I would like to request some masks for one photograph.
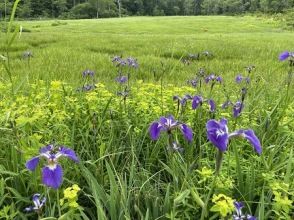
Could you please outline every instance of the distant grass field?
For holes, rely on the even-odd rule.
[[[166,80],[180,84],[193,75],[201,67],[205,67],[210,72],[214,72],[225,76],[235,74],[243,71],[245,66],[256,65],[256,73],[270,83],[277,83],[277,78],[272,76],[279,76],[282,72],[282,64],[276,62],[278,54],[293,44],[294,33],[282,30],[280,24],[270,19],[253,17],[235,17],[214,16],[210,17],[140,17],[91,20],[57,21],[23,21],[17,22],[30,32],[23,32],[14,45],[12,51],[14,73],[21,77],[27,75],[32,79],[44,79],[48,80],[57,79],[64,80],[71,83],[75,83],[81,72],[87,68],[95,70],[100,81],[111,81],[116,74],[110,59],[115,55],[131,56],[137,58],[140,65],[136,78],[147,80],[152,79],[153,72],[160,72],[160,62],[163,62],[168,71]],[[214,54],[214,58],[208,62],[204,59],[195,62],[187,67],[180,62],[180,58],[190,53],[202,52],[206,50]],[[26,61],[21,59],[23,51],[32,51],[34,57],[31,59],[29,68]],[[0,39],[4,39],[4,33],[0,34]]]
[[[252,214],[260,220],[293,219],[294,185],[294,96],[292,54],[285,52],[287,60],[279,61],[279,55],[284,51],[294,51],[294,33],[283,29],[283,24],[265,17],[235,17],[214,16],[210,17],[140,17],[91,20],[78,20],[18,21],[24,31],[16,37],[11,47],[7,47],[4,31],[0,33],[0,219],[121,220],[189,219],[193,220],[236,219],[253,220]],[[131,58],[131,65],[115,66],[123,60],[111,63],[115,55],[137,58],[139,68]],[[243,202],[243,213],[249,216],[238,216],[237,208],[242,205],[233,202]],[[187,64],[187,56],[198,53],[201,56]],[[35,207],[30,207],[34,193]],[[130,78],[117,78],[120,73]],[[204,56],[206,50],[213,56]],[[170,115],[175,117],[176,123]]]

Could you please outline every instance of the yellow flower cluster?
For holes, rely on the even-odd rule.
[[[64,195],[64,198],[60,200],[60,205],[68,204],[68,206],[74,208],[76,208],[80,205],[77,203],[78,197],[78,193],[80,190],[79,186],[76,184],[75,184],[72,186],[67,188],[63,191]]]
[[[223,194],[219,194],[217,195],[213,195],[213,197],[212,201],[214,204],[210,210],[210,211],[214,212],[218,212],[223,218],[227,216],[229,214],[233,212],[235,208],[234,207],[234,203],[233,205],[234,200],[230,197],[227,196]]]

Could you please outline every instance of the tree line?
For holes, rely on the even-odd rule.
[[[294,7],[294,0],[22,0],[17,10],[17,16],[24,19],[37,18],[92,18],[107,17],[130,16],[139,16],[143,15],[148,16],[155,16],[188,15],[211,15],[226,14],[230,15],[235,14],[241,14],[247,12],[278,13]],[[0,7],[0,19],[4,19],[8,17],[14,1],[12,0],[1,0]]]

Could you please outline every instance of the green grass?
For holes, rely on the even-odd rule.
[[[211,211],[212,206],[214,210],[228,208],[222,203],[212,203],[212,196],[222,193],[238,201],[245,201],[244,212],[253,214],[260,219],[290,219],[293,215],[294,185],[293,158],[294,124],[294,87],[287,77],[293,77],[293,69],[289,68],[287,62],[278,61],[279,54],[286,50],[293,51],[294,33],[283,29],[283,24],[265,17],[230,17],[220,16],[200,17],[142,17],[63,21],[18,21],[26,31],[16,38],[8,52],[13,85],[13,91],[4,63],[0,67],[0,218],[13,219],[37,219],[37,213],[26,214],[23,209],[31,204],[30,197],[38,192],[48,199],[40,215],[55,220],[62,214],[61,219],[201,219],[220,219],[220,213]],[[66,145],[75,150],[80,160],[79,165],[65,159],[61,162],[64,172],[64,181],[59,191],[47,188],[41,182],[41,169],[31,172],[25,168],[25,161],[37,154],[40,147],[53,142]],[[263,153],[259,157],[244,139],[231,139],[229,150],[225,153],[220,176],[214,177],[216,149],[207,139],[205,125],[208,120],[214,118],[218,120],[224,117],[228,119],[230,132],[242,128],[252,128],[262,143]],[[161,116],[172,114],[193,128],[194,140],[189,144],[178,131],[174,133],[178,142],[185,150],[183,154],[171,151],[167,148],[168,136],[163,134],[158,141],[151,141],[148,131],[150,124]],[[116,94],[124,88],[114,82],[118,70],[111,62],[114,55],[121,55],[125,58],[131,56],[138,59],[139,69],[131,71],[130,94],[125,101]],[[210,113],[205,102],[200,109],[192,110],[190,101],[183,113],[178,112],[177,105],[173,100],[173,95],[184,95],[188,93],[214,99],[217,106],[216,113]],[[212,88],[210,84],[195,89],[187,85],[187,80],[195,76],[200,68],[206,68],[206,74],[214,73],[223,77],[223,83]],[[232,118],[232,109],[221,109],[221,104],[229,98],[234,102],[241,97],[240,88],[249,86],[244,109],[239,119]],[[61,206],[58,199],[63,197],[63,190],[77,183],[81,189],[78,195],[79,208],[69,208],[67,203]],[[80,74],[86,69],[94,70],[97,88],[89,92],[76,91],[85,81]],[[211,58],[202,57],[188,65],[184,65],[181,59],[191,53],[201,53],[208,50],[215,55]],[[245,68],[249,65],[255,65],[255,69],[249,75],[251,79],[250,85],[235,83],[235,76],[239,73],[247,75]],[[0,32],[0,54],[6,56],[5,33]],[[23,51],[31,51],[34,56],[28,60],[22,57]]]
[[[115,74],[110,61],[114,55],[132,56],[137,58],[141,66],[137,75],[141,78],[148,81],[153,71],[159,71],[160,61],[164,62],[169,70],[169,81],[174,82],[184,81],[187,77],[193,75],[198,68],[205,66],[210,71],[225,75],[231,75],[243,71],[243,67],[252,64],[257,65],[257,73],[265,78],[274,74],[278,75],[282,74],[283,64],[276,62],[278,54],[290,46],[293,38],[293,33],[282,30],[278,23],[265,18],[247,17],[229,17],[220,16],[216,17],[146,17],[114,19],[90,20],[64,21],[63,25],[51,26],[56,21],[28,21],[18,22],[26,29],[32,30],[25,33],[14,43],[12,57],[15,59],[13,63],[15,74],[22,76],[29,75],[31,79],[58,79],[67,81],[71,83],[75,83],[80,72],[87,68],[96,70],[100,81],[111,80]],[[191,53],[201,52],[206,50],[211,51],[216,57],[208,63],[204,60],[197,62],[189,67],[183,65],[178,61],[181,57]],[[26,62],[21,59],[22,53],[25,49],[33,52],[34,56],[28,69]],[[276,79],[270,76],[269,81],[275,83]],[[4,34],[2,33],[0,39],[4,39]]]

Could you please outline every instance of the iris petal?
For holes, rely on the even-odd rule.
[[[184,136],[188,141],[192,141],[193,139],[193,133],[192,129],[185,124],[181,124],[183,125],[180,125],[180,128]]]
[[[45,185],[51,187],[55,189],[59,188],[63,180],[63,172],[61,166],[57,164],[54,168],[49,167],[47,166],[42,169],[42,181],[44,184]]]
[[[211,99],[210,100],[209,98],[208,103],[210,107],[210,112],[214,112],[216,110],[216,106],[215,102]]]
[[[257,220],[257,218],[253,216],[248,214],[247,216],[247,220]]]
[[[250,130],[244,130],[244,136],[251,144],[259,155],[263,152],[262,151],[261,145],[259,140],[255,134],[253,130],[249,129]]]
[[[161,125],[157,122],[153,122],[150,127],[149,130],[150,135],[152,139],[153,140],[157,140],[159,137],[162,126],[159,126]]]
[[[228,135],[227,120],[225,119],[223,119],[219,122],[215,120],[209,120],[206,125],[207,131],[207,136],[210,141],[221,151],[223,152],[227,150],[228,140],[229,140]]]
[[[32,171],[34,171],[36,168],[39,162],[40,161],[39,156],[35,156],[37,157],[33,157],[31,160],[27,161],[25,167],[26,165],[26,168]]]
[[[287,51],[284,52],[279,55],[279,60],[282,61],[286,60],[290,55],[291,54]]]
[[[202,103],[203,99],[201,96],[194,96],[192,102],[192,108],[193,110],[198,108]]]
[[[45,146],[41,148],[39,152],[41,153],[39,154],[51,152],[53,149],[54,148],[52,144]]]
[[[62,155],[67,157],[75,161],[76,162],[80,161],[79,160],[76,155],[74,151],[72,149],[64,147],[65,146],[61,146],[59,149],[59,151]]]

